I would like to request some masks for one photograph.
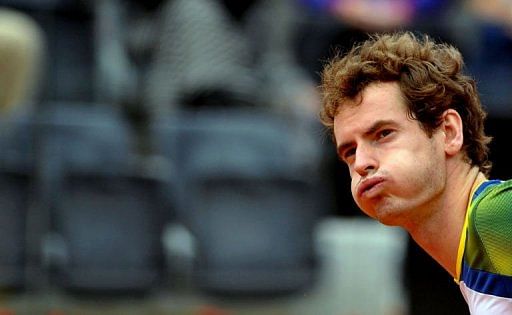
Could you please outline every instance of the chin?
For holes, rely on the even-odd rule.
[[[378,207],[380,208],[375,208],[363,210],[368,216],[372,218],[385,225],[392,226],[399,226],[402,218],[402,215],[400,215],[400,212],[393,209],[391,209],[384,207]]]
[[[381,209],[381,210],[376,212],[374,218],[381,223],[388,226],[403,226],[404,217],[404,213],[398,212],[400,211],[385,210]]]
[[[371,218],[385,225],[392,226],[400,226],[402,221],[405,214],[396,204],[392,203],[385,199],[380,199],[376,200],[372,200],[372,202],[361,202],[361,200],[357,200],[360,202],[356,202],[362,211]]]

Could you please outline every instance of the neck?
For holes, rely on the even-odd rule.
[[[406,227],[414,240],[445,269],[455,278],[456,269],[458,249],[470,195],[472,190],[477,184],[482,182],[485,178],[484,174],[479,171],[478,167],[472,167],[466,164],[467,166],[449,173],[447,177],[446,185],[429,217],[410,227]]]

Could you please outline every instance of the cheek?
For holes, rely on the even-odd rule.
[[[412,198],[418,194],[421,194],[425,188],[436,184],[439,178],[443,173],[443,169],[442,156],[437,155],[434,151],[426,152],[420,150],[404,152],[401,155],[397,154],[397,156],[393,161],[389,161],[389,168],[387,169],[392,175],[394,185],[391,185],[391,190],[398,195],[407,196]]]
[[[422,148],[415,148],[411,146],[411,148],[403,149],[399,150],[395,150],[392,155],[387,156],[386,161],[383,163],[384,171],[388,172],[402,176],[406,176],[412,173],[416,173],[418,168],[423,164],[423,161],[428,160],[432,158],[431,156],[425,154],[422,150]]]

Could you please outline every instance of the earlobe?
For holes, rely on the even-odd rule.
[[[446,154],[451,155],[455,155],[461,151],[463,144],[463,127],[462,120],[458,112],[452,109],[449,109],[444,112],[443,117],[443,122],[442,126],[445,137],[445,150]]]

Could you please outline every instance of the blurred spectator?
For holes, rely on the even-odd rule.
[[[406,29],[429,33],[432,37],[440,37],[445,41],[454,42],[454,37],[449,27],[455,13],[458,0],[447,1],[441,0],[296,0],[305,9],[306,17],[301,31],[302,37],[299,43],[298,52],[302,61],[317,81],[322,65],[322,61],[330,58],[335,52],[348,50],[354,43],[365,40],[369,33],[391,31],[399,29]]]
[[[475,32],[465,35],[475,41],[475,58],[469,64],[470,69],[474,74],[478,83],[484,105],[488,107],[489,116],[499,116],[512,117],[512,91],[510,87],[512,83],[512,2],[499,0],[466,0],[467,4],[465,10],[472,20],[475,25]]]
[[[44,49],[44,40],[42,31],[39,26],[27,15],[21,12],[7,8],[0,8],[0,115],[6,115],[16,111],[26,110],[34,100],[40,73]]]
[[[297,4],[289,0],[261,0],[246,2],[242,5],[235,2],[214,0],[171,0],[163,4],[156,27],[158,34],[156,50],[150,65],[144,90],[144,100],[155,115],[165,114],[182,105],[197,106],[230,106],[234,105],[267,107],[310,115],[316,115],[317,93],[313,83],[294,60],[293,36],[296,31]]]
[[[326,9],[338,19],[344,23],[351,25],[359,29],[369,31],[377,31],[390,30],[399,27],[407,26],[412,21],[415,10],[414,1],[404,0],[385,0],[375,1],[345,0],[341,1],[331,1]]]
[[[468,0],[471,11],[478,17],[492,24],[496,24],[501,26],[512,37],[512,1],[502,0]]]
[[[295,0],[258,0],[248,19],[248,35],[251,40],[256,57],[256,70],[260,76],[260,86],[257,92],[262,98],[261,102],[270,107],[297,113],[301,115],[317,117],[317,110],[320,103],[316,88],[316,84],[308,75],[303,65],[298,62],[296,51],[296,42],[302,17],[302,9]]]
[[[171,0],[163,4],[157,24],[158,43],[148,75],[145,93],[150,109],[155,110],[159,113],[165,113],[184,104],[191,105],[199,103],[229,102],[233,103],[252,102],[251,90],[255,85],[254,79],[251,75],[249,62],[250,58],[246,39],[230,20],[224,7],[218,1],[206,0]]]

